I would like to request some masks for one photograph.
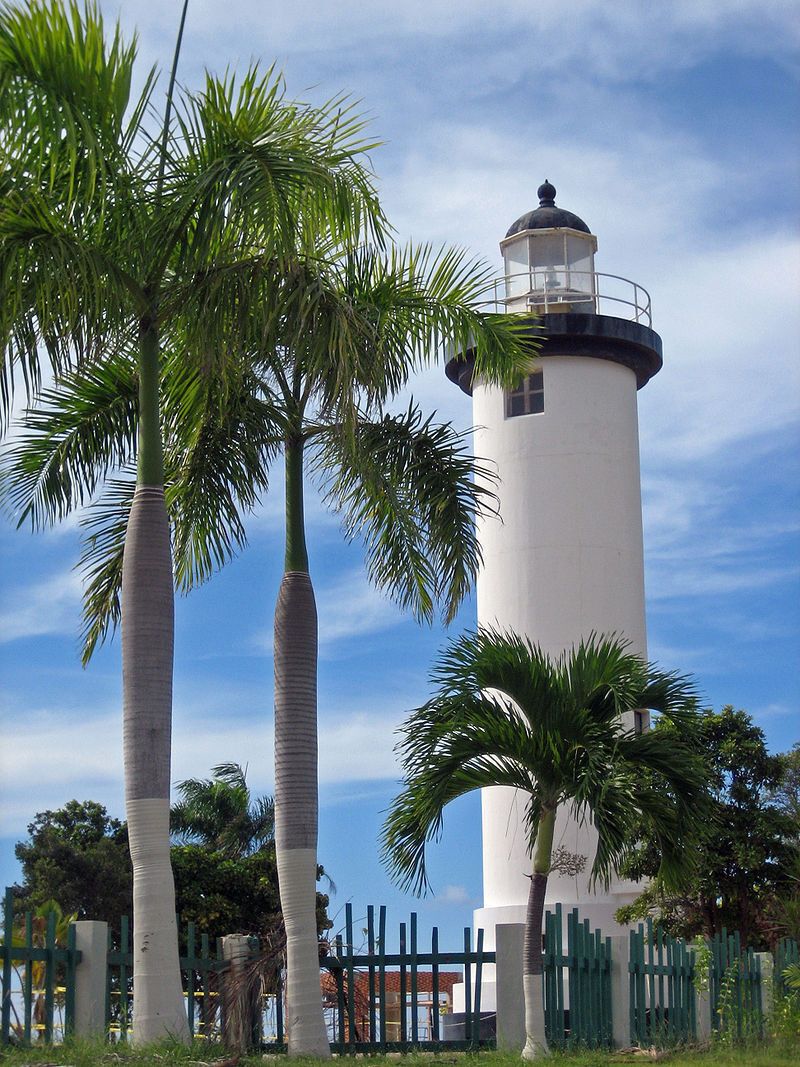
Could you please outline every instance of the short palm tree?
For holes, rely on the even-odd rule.
[[[631,849],[635,819],[648,819],[661,845],[661,879],[668,883],[677,881],[691,864],[690,842],[702,822],[706,796],[703,762],[692,742],[695,732],[694,691],[685,678],[661,672],[629,652],[621,640],[593,636],[554,660],[525,638],[484,628],[458,639],[446,649],[432,675],[437,695],[411,714],[401,728],[400,752],[405,774],[403,788],[390,807],[382,833],[383,859],[402,887],[421,893],[427,889],[426,844],[439,835],[447,803],[484,786],[511,786],[528,797],[526,814],[532,869],[527,912],[524,963],[526,1038],[523,1058],[532,1059],[548,1051],[544,1030],[541,931],[556,814],[560,806],[568,805],[577,819],[592,822],[599,837],[591,874],[595,880],[606,881]],[[657,732],[635,733],[624,724],[625,712],[648,708],[676,723],[679,735],[669,738]]]
[[[163,120],[150,129],[153,72],[139,100],[130,99],[136,49],[117,32],[108,40],[96,5],[29,0],[25,6],[5,5],[0,10],[0,341],[3,357],[0,381],[4,415],[9,412],[15,376],[20,371],[29,394],[40,386],[40,353],[45,353],[58,382],[77,368],[96,370],[109,358],[127,359],[137,406],[125,406],[97,470],[82,482],[53,469],[40,508],[28,512],[35,522],[59,516],[90,498],[102,473],[135,456],[137,475],[123,541],[121,596],[126,803],[134,874],[134,1041],[151,1041],[167,1035],[189,1039],[179,968],[168,838],[173,642],[173,592],[169,521],[165,505],[161,379],[167,354],[187,363],[194,356],[196,373],[220,377],[235,352],[237,294],[281,258],[298,213],[342,234],[380,220],[367,170],[358,162],[361,123],[340,99],[319,110],[285,102],[279,78],[250,69],[240,83],[208,77],[203,93],[187,95],[173,113],[174,66]]]
[[[180,800],[172,806],[170,823],[172,832],[184,843],[199,843],[225,855],[236,858],[249,855],[274,842],[274,803],[271,797],[252,797],[246,781],[246,771],[238,763],[223,763],[212,768],[212,779],[188,779],[177,784]]]

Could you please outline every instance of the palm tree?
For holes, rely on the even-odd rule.
[[[533,1059],[548,1052],[544,1029],[541,936],[543,912],[557,810],[567,804],[577,819],[592,822],[599,838],[592,868],[592,879],[606,882],[631,849],[636,836],[630,831],[639,817],[651,824],[661,849],[660,879],[668,884],[677,882],[692,864],[688,846],[703,824],[707,796],[702,758],[693,741],[697,728],[693,689],[685,678],[661,672],[628,651],[624,640],[592,636],[554,661],[524,637],[482,628],[457,639],[446,649],[432,675],[437,695],[410,714],[401,728],[400,752],[405,774],[403,789],[391,804],[382,833],[383,859],[400,885],[421,894],[427,889],[426,844],[440,834],[445,806],[451,801],[473,790],[491,786],[511,786],[526,795],[532,873],[527,907],[524,964],[526,1035],[523,1059]],[[671,738],[657,731],[636,734],[624,725],[624,714],[636,709],[650,709],[674,723],[679,732]]]
[[[202,373],[219,376],[236,351],[236,294],[281,256],[298,212],[345,234],[369,221],[381,228],[369,177],[355,156],[362,150],[361,123],[340,99],[319,110],[285,102],[279,78],[250,69],[240,83],[208,77],[203,94],[185,95],[173,121],[174,64],[163,122],[153,132],[147,127],[155,74],[148,75],[141,98],[130,100],[136,45],[123,41],[118,27],[109,41],[96,6],[32,0],[24,8],[6,5],[0,11],[0,152],[2,159],[0,210],[0,329],[4,357],[0,382],[4,416],[9,413],[17,368],[30,396],[41,384],[39,351],[45,351],[57,382],[75,368],[88,368],[111,356],[128,359],[137,407],[127,407],[101,463],[101,472],[136,454],[137,476],[124,536],[121,595],[126,802],[134,876],[134,1041],[150,1041],[168,1034],[187,1041],[188,1029],[181,988],[168,836],[173,643],[173,592],[169,521],[165,503],[160,386],[166,353],[202,353]],[[81,484],[53,470],[41,510],[28,512],[34,522],[57,516],[89,498],[97,485],[97,470]]]
[[[177,787],[181,799],[171,808],[171,831],[184,842],[200,843],[229,857],[237,858],[257,852],[274,841],[274,801],[268,797],[252,798],[246,782],[246,772],[238,763],[223,763],[212,768],[212,779],[189,779],[179,783]]]
[[[286,541],[285,569],[275,616],[276,847],[287,941],[287,1016],[292,1054],[329,1055],[320,994],[315,906],[317,867],[317,624],[304,521],[304,477],[309,470],[318,477],[329,505],[343,515],[346,536],[365,539],[369,576],[422,619],[431,620],[438,605],[449,622],[468,589],[481,557],[473,526],[476,515],[492,507],[491,474],[472,460],[465,435],[425,418],[413,403],[401,414],[389,414],[384,406],[445,337],[464,347],[477,346],[479,372],[494,382],[515,382],[531,358],[517,320],[476,310],[489,273],[460,252],[376,248],[321,240],[317,228],[313,253],[301,251],[268,274],[255,278],[247,294],[252,332],[249,356],[223,382],[167,360],[164,370],[164,415],[167,432],[168,505],[173,525],[176,581],[184,589],[205,578],[245,542],[242,514],[267,487],[270,464],[282,455],[285,467]],[[48,496],[51,477],[86,480],[88,469],[106,473],[106,442],[123,439],[122,429],[137,404],[130,361],[120,360],[97,371],[78,373],[44,396],[27,421],[31,432],[12,453],[12,500],[23,513]],[[109,497],[88,521],[86,632],[88,653],[119,617],[118,594],[126,511],[130,508],[131,481],[112,480]]]

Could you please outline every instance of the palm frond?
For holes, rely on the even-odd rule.
[[[124,41],[118,23],[112,35],[107,36],[100,10],[94,3],[65,5],[56,1],[32,0],[23,6],[4,4],[0,13],[0,130],[3,156],[58,194],[64,207],[76,202],[85,204],[103,193],[103,188],[125,164],[120,147],[131,135],[126,123],[137,43]],[[142,107],[133,108],[133,118],[141,118]]]
[[[123,557],[126,531],[136,485],[134,472],[126,479],[117,478],[109,481],[102,498],[91,505],[82,519],[83,549],[78,565],[83,574],[84,586],[81,659],[85,667],[97,647],[114,633],[121,620],[121,590]]]
[[[183,150],[179,165],[172,167],[171,191],[190,198],[194,206],[182,253],[186,264],[204,264],[225,234],[257,235],[262,246],[293,254],[296,248],[297,220],[302,216],[317,219],[318,230],[332,229],[348,240],[365,230],[382,234],[385,225],[365,159],[373,144],[363,137],[365,121],[345,98],[336,98],[320,109],[287,100],[282,78],[273,68],[264,73],[253,65],[238,82],[231,73],[220,79],[208,75],[203,93],[185,95],[175,111]]]
[[[247,544],[243,516],[253,508],[268,487],[268,469],[282,442],[281,416],[251,371],[240,366],[235,374],[232,368],[224,379],[197,369],[177,355],[169,360],[164,375],[164,416],[167,427],[165,462],[167,477],[167,505],[173,527],[173,551],[176,585],[185,592],[205,580]]]
[[[324,477],[327,502],[342,515],[347,537],[363,537],[367,552],[367,566],[371,579],[421,619],[430,620],[438,602],[446,621],[451,621],[474,579],[482,556],[475,531],[475,519],[493,511],[495,499],[488,486],[493,480],[489,469],[471,457],[466,434],[456,432],[450,424],[436,424],[412,404],[404,415],[386,415],[378,421],[359,420],[351,436],[334,426],[321,433],[317,468]]]
[[[527,794],[526,827],[531,855],[541,811],[567,805],[576,821],[593,823],[599,841],[590,878],[606,882],[636,847],[636,827],[645,818],[661,847],[661,881],[675,886],[691,867],[691,846],[701,833],[709,806],[705,770],[693,737],[692,717],[698,718],[693,689],[687,679],[663,673],[631,654],[624,640],[594,634],[569,652],[552,659],[523,636],[481,629],[449,643],[431,676],[438,694],[404,721],[398,747],[405,774],[404,786],[390,808],[383,832],[383,858],[393,875],[404,886],[420,892],[426,889],[425,847],[441,830],[444,808],[454,796],[488,785],[511,785]],[[684,738],[678,728],[637,735],[624,726],[623,714],[650,705],[643,700],[658,704],[690,730]]]
[[[18,526],[28,521],[36,528],[55,523],[90,500],[98,486],[110,471],[124,466],[134,457],[136,444],[137,378],[133,361],[123,357],[106,363],[87,366],[79,372],[65,376],[56,387],[40,393],[35,406],[26,412],[23,422],[24,430],[17,443],[8,449],[2,468],[2,497],[4,506],[15,516]]]

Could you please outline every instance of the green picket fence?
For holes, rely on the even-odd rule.
[[[398,952],[388,952],[386,907],[367,909],[366,928],[356,932],[351,904],[345,905],[345,931],[334,939],[331,952],[321,963],[324,998],[332,1050],[347,1053],[492,1047],[495,1043],[493,1014],[481,1009],[481,987],[485,967],[496,963],[496,953],[484,950],[482,930],[474,943],[467,927],[461,952],[442,952],[437,928],[432,929],[429,951],[421,947],[416,913],[399,926]],[[29,913],[14,920],[12,890],[5,891],[3,933],[0,956],[0,1046],[11,1041],[58,1041],[72,1030],[75,1017],[75,970],[82,956],[75,946],[75,926],[70,926],[64,947],[56,942],[55,916],[38,921]],[[565,918],[559,905],[545,916],[543,962],[545,1023],[548,1040],[553,1047],[610,1046],[612,1038],[611,983],[611,942],[573,910]],[[684,943],[671,938],[648,922],[629,934],[630,1038],[635,1043],[664,1045],[691,1039],[696,1033],[695,952]],[[763,1031],[760,959],[741,945],[739,935],[724,932],[710,942],[708,1009],[713,1029],[739,1038]],[[221,944],[187,923],[181,960],[190,1030],[195,1037],[218,1038],[223,1022],[222,973],[226,968]],[[132,1008],[132,957],[129,919],[121,919],[119,939],[108,943],[106,1017],[111,1040],[127,1041]],[[271,1039],[263,1044],[265,1051],[286,1049],[281,988],[262,998],[262,1018]],[[775,950],[775,991],[784,988],[782,969],[800,959],[797,941],[782,939]],[[463,981],[467,1011],[458,1017],[441,1014],[454,981]]]
[[[197,925],[190,921],[186,926],[186,953],[180,957],[190,1033],[195,1037],[213,1040],[219,1036],[221,1025],[221,1015],[219,991],[219,974],[227,966],[222,957],[221,939],[217,939],[212,953],[208,933],[202,933],[198,939]],[[106,1021],[110,1038],[122,1042],[127,1041],[130,1032],[133,999],[132,992],[133,959],[130,941],[130,917],[122,916],[120,923],[120,939],[115,943],[110,930],[107,957],[106,1002]]]
[[[481,981],[484,965],[495,962],[495,954],[483,950],[483,931],[479,929],[474,949],[469,928],[465,928],[463,952],[447,952],[440,950],[438,928],[432,928],[430,951],[420,949],[417,916],[412,912],[409,923],[399,923],[399,952],[387,952],[386,906],[379,907],[377,921],[374,906],[367,907],[363,951],[357,951],[351,903],[345,904],[345,932],[334,939],[331,953],[321,961],[332,1051],[347,1053],[476,1048],[493,1046],[495,1038],[484,1035],[480,998]],[[442,994],[445,990],[443,968],[463,968],[466,1011],[462,1020],[450,1020],[450,1028],[463,1031],[463,1036],[448,1036],[447,1019],[441,1014]],[[274,1050],[284,1047],[283,1020],[278,1020],[277,1041],[264,1047]]]
[[[774,976],[775,991],[782,995],[790,992],[783,973],[788,965],[800,963],[800,947],[795,939],[787,938],[782,938],[776,946]]]
[[[742,947],[739,932],[730,934],[724,929],[709,942],[711,953],[709,980],[711,1026],[717,1032],[734,1032],[739,1039],[746,1035],[763,1034],[763,1012],[760,959],[752,949]]]
[[[631,1041],[643,1045],[661,1045],[688,1041],[696,1036],[695,967],[695,953],[683,941],[672,938],[659,928],[654,928],[652,920],[629,932],[629,1004]]]
[[[612,1041],[611,982],[611,943],[609,938],[603,938],[599,930],[591,931],[588,920],[580,920],[577,908],[567,914],[567,936],[566,953],[563,944],[563,918],[561,905],[557,904],[554,912],[547,911],[545,918],[543,967],[544,971],[545,1025],[548,1042],[555,1047],[587,1046],[592,1048],[610,1046]]]
[[[12,1039],[29,1043],[37,1035],[49,1043],[57,1036],[63,1037],[73,1029],[75,1013],[75,969],[82,956],[75,946],[75,927],[70,925],[65,948],[56,944],[55,914],[49,913],[43,937],[34,938],[34,917],[28,911],[15,929],[13,918],[13,891],[7,888],[4,897],[3,939],[0,948],[1,975],[0,994],[0,1047]],[[56,1007],[59,1002],[63,1010],[61,1026],[56,1027]]]

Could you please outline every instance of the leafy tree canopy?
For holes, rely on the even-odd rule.
[[[23,882],[16,895],[24,908],[37,908],[52,900],[57,900],[64,912],[77,914],[78,918],[105,919],[117,930],[120,915],[132,913],[132,877],[125,824],[109,816],[104,806],[95,802],[71,800],[63,808],[38,813],[28,828],[29,840],[15,845],[15,853],[22,866]]]
[[[629,923],[652,913],[674,934],[680,936],[711,935],[725,927],[739,930],[746,943],[762,948],[783,934],[797,934],[786,926],[792,914],[800,921],[798,853],[800,846],[800,823],[797,818],[798,748],[785,755],[769,754],[763,732],[746,712],[727,705],[720,712],[702,711],[698,740],[703,750],[715,813],[697,847],[697,869],[685,889],[678,893],[667,893],[649,886],[632,905],[619,910],[617,919]],[[637,880],[652,877],[659,865],[658,846],[644,826],[639,827],[640,844],[622,873]],[[675,731],[668,722],[656,722],[655,732]]]
[[[38,813],[28,828],[29,840],[16,845],[15,852],[23,867],[22,885],[15,887],[19,909],[35,909],[56,900],[64,912],[75,913],[77,917],[107,921],[116,935],[121,917],[132,913],[132,874],[125,823],[109,816],[104,806],[96,802],[71,800],[62,808]],[[271,937],[281,918],[274,844],[269,833],[260,838],[264,826],[254,825],[257,845],[231,851],[211,839],[199,843],[200,833],[194,838],[183,809],[185,844],[174,845],[170,851],[176,886],[176,905],[182,925],[191,920],[212,938],[236,931]],[[317,923],[320,933],[332,925],[327,916],[328,895],[317,893]],[[250,799],[249,791],[241,807],[252,814],[271,810],[270,798]],[[238,765],[225,765],[225,769],[239,771]],[[223,801],[231,798],[222,790]]]

